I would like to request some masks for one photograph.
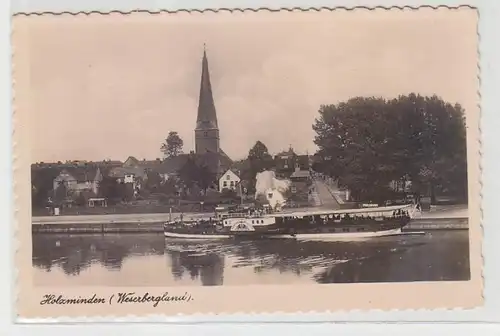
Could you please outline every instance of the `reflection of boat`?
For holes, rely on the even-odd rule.
[[[269,213],[250,209],[246,212],[217,214],[214,219],[185,222],[181,220],[173,221],[165,224],[164,228],[165,236],[169,238],[200,239],[225,239],[241,237],[254,239],[261,238],[278,238],[316,240],[340,240],[363,239],[400,234],[403,227],[408,224],[415,210],[415,205],[404,205],[400,206],[377,207],[362,209],[330,210],[311,210],[280,213]]]

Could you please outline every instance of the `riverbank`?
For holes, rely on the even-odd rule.
[[[422,230],[468,230],[469,226],[468,222],[468,218],[418,218],[416,219],[412,219],[409,224],[403,229],[407,231]]]
[[[115,214],[93,215],[63,216],[48,216],[32,217],[32,225],[45,225],[49,224],[58,225],[64,225],[103,224],[101,223],[110,224],[124,224],[128,223],[143,224],[147,224],[165,222],[180,217],[181,213],[151,213],[147,214]],[[184,213],[183,215],[184,219],[198,219],[214,217],[214,213]]]
[[[166,214],[124,214],[102,215],[58,216],[32,217],[32,233],[134,233],[163,232],[163,224],[171,219],[180,217],[181,213]],[[467,209],[463,206],[455,206],[453,207],[434,207],[431,211],[418,214],[404,229],[411,230],[468,229],[468,218]],[[207,219],[215,215],[212,213],[185,213],[183,215],[186,220],[193,219]]]
[[[70,234],[83,233],[159,233],[163,232],[163,225],[164,221],[158,221],[154,222],[119,222],[97,223],[68,223],[32,224],[32,233],[66,233]],[[468,218],[440,218],[438,219],[414,219],[406,226],[404,230],[468,230]]]
[[[109,223],[81,223],[77,224],[73,223],[61,224],[32,224],[32,233],[50,233],[59,234],[64,233],[69,234],[92,233],[163,233],[163,222],[151,222],[145,223],[129,222],[113,223],[107,222]]]

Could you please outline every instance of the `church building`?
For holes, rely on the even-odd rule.
[[[195,133],[195,154],[214,153],[220,153],[220,140],[218,124],[216,110],[212,91],[206,51],[204,51],[202,62],[201,82],[200,87],[199,100]]]
[[[198,164],[206,166],[219,177],[231,167],[232,161],[224,152],[221,148],[220,143],[220,136],[216,109],[212,89],[210,78],[209,68],[206,50],[204,50],[202,60],[200,89],[196,123],[194,131],[195,139],[195,150],[190,154],[182,154],[176,157],[167,158],[162,165],[160,174],[165,175],[175,175],[187,161],[189,157],[194,158]]]

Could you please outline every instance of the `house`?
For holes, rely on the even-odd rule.
[[[136,158],[133,156],[129,156],[125,161],[122,166],[123,167],[138,167],[140,161]]]
[[[63,182],[68,191],[78,194],[84,191],[91,191],[97,195],[99,191],[99,184],[102,180],[102,175],[99,167],[87,165],[79,165],[81,166],[64,167],[53,181],[53,188],[54,192]]]
[[[127,167],[138,168],[142,168],[146,170],[149,170],[154,168],[162,163],[162,162],[158,157],[154,160],[147,160],[145,159],[139,160],[133,156],[129,156],[122,165],[122,167],[127,168]]]
[[[146,173],[143,168],[137,167],[116,167],[109,172],[108,176],[116,179],[120,183],[135,183],[144,180],[146,177]]]
[[[162,164],[162,160],[158,158],[154,160],[149,160],[143,159],[143,160],[139,162],[138,167],[143,168],[146,173],[152,171],[156,171],[161,164]]]
[[[223,191],[224,189],[235,190],[236,190],[237,187],[241,180],[239,176],[231,170],[229,168],[219,179],[219,191]]]
[[[285,172],[294,171],[295,159],[296,154],[294,152],[292,148],[288,148],[290,149],[286,151],[283,151],[277,154],[274,159],[275,163],[276,171],[280,173]]]
[[[293,182],[307,182],[311,180],[311,175],[309,170],[301,170],[298,165],[295,170],[290,177],[290,180]]]
[[[276,172],[280,174],[290,174],[294,172],[297,168],[301,170],[309,170],[310,166],[311,166],[310,161],[310,156],[306,154],[302,155],[299,155],[294,152],[293,148],[290,147],[287,151],[283,151],[275,155],[274,159]]]
[[[303,155],[297,155],[296,157],[295,164],[295,168],[299,168],[301,170],[306,171],[310,169],[312,160],[310,155],[305,154]]]
[[[402,180],[393,180],[388,184],[389,188],[396,192],[411,192],[412,190],[412,181],[410,180],[406,180],[400,179]]]
[[[156,170],[161,164],[161,160],[158,159],[154,160],[144,160],[140,161],[131,155],[121,166],[115,167],[109,171],[108,176],[116,178],[119,183],[132,184],[134,190],[137,188],[141,188],[142,183],[147,180],[147,172]]]
[[[154,170],[159,174],[163,181],[166,181],[173,177],[178,177],[179,172],[186,163],[189,157],[187,154],[180,154],[180,155],[167,158],[158,166]]]

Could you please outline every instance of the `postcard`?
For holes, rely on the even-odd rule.
[[[14,164],[17,316],[36,318],[256,313],[408,309],[467,309],[482,305],[481,206],[477,10],[466,6],[454,8],[367,8],[281,11],[202,11],[66,14],[16,14],[13,18]]]

